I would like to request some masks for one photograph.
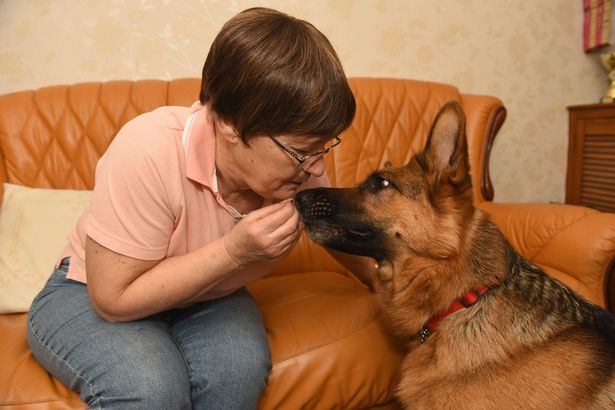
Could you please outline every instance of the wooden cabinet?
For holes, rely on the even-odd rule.
[[[568,107],[569,115],[569,142],[566,189],[566,203],[588,206],[602,211],[615,212],[615,103],[583,105]]]

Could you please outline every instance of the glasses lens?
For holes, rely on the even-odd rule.
[[[327,142],[322,150],[318,151],[313,154],[306,157],[302,163],[298,165],[298,168],[303,169],[308,168],[315,163],[322,159],[324,155],[328,153],[334,147],[341,143],[341,139],[339,137],[335,137],[334,139]]]
[[[300,164],[298,166],[299,169],[305,169],[309,168],[324,157],[324,153],[318,153],[316,154],[308,157]]]

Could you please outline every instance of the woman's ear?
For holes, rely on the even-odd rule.
[[[218,116],[214,116],[214,122],[216,133],[216,138],[224,138],[230,143],[236,144],[243,141],[242,140],[232,123]]]

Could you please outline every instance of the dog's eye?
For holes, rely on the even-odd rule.
[[[387,174],[374,173],[367,178],[359,187],[361,191],[366,191],[374,193],[390,188],[398,189],[397,188],[394,183],[387,178]]]
[[[386,188],[390,186],[390,182],[386,179],[382,177],[377,177],[376,180],[376,184],[377,188],[382,189]]]

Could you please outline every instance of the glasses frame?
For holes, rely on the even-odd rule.
[[[305,156],[301,156],[292,150],[290,147],[283,143],[277,138],[271,135],[268,135],[275,143],[287,153],[298,162],[297,169],[304,168],[305,162],[312,158],[318,158],[322,157],[329,152],[335,147],[341,143],[342,141],[340,137],[336,136],[332,145],[323,149],[313,153]]]

